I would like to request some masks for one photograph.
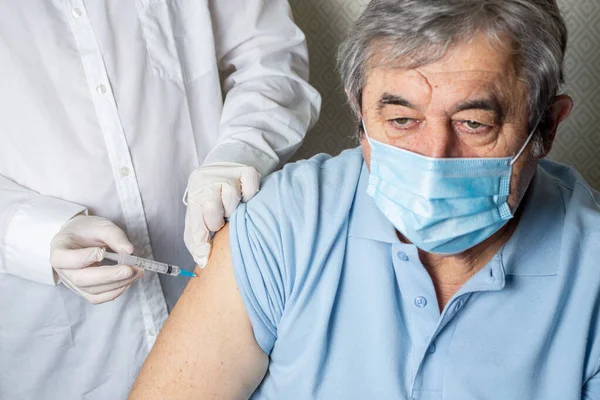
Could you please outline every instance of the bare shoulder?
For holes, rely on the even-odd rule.
[[[229,243],[229,227],[225,226],[214,238],[212,253],[207,267],[202,270],[196,269],[197,277],[190,280],[183,294],[162,330],[153,349],[141,370],[129,399],[159,399],[216,398],[247,399],[260,383],[267,369],[268,358],[256,343],[249,318],[237,286],[232,266]]]

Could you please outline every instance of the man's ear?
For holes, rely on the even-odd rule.
[[[547,124],[547,128],[549,131],[546,142],[545,141],[544,155],[547,155],[551,149],[559,126],[570,114],[573,108],[573,99],[567,95],[560,95],[555,97],[549,109]]]

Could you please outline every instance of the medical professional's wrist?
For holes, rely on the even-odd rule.
[[[254,167],[259,173],[263,177],[267,176],[276,169],[279,163],[279,159],[271,157],[254,147],[239,143],[228,143],[217,146],[208,154],[201,167],[222,163],[236,163],[241,165]]]

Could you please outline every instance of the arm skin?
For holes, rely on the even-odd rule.
[[[214,238],[212,254],[206,268],[202,270],[196,268],[197,277],[190,280],[184,292],[164,326],[149,356],[143,366],[129,396],[129,400],[178,399],[248,399],[261,382],[268,369],[268,357],[256,343],[250,321],[235,280],[230,252],[228,224]]]

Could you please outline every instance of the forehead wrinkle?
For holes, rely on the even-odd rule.
[[[514,102],[523,99],[516,99],[518,96],[515,91],[519,85],[519,74],[515,64],[517,60],[504,49],[499,49],[492,44],[487,43],[492,56],[498,55],[496,62],[484,61],[484,65],[479,68],[471,62],[466,63],[461,63],[465,58],[465,50],[470,57],[473,53],[472,46],[458,46],[454,49],[460,51],[451,51],[441,60],[437,62],[419,67],[423,75],[428,76],[430,82],[435,85],[436,81],[448,79],[454,82],[462,82],[472,80],[480,80],[485,82],[485,87],[480,86],[480,88],[493,92],[500,101],[507,113],[512,106]],[[439,86],[446,85],[446,82],[438,83]],[[455,76],[451,78],[445,78],[451,75]],[[476,87],[472,90],[478,90]]]
[[[455,108],[457,104],[466,103],[472,100],[477,100],[491,98],[496,98],[504,114],[509,113],[512,102],[507,100],[514,89],[511,79],[506,76],[508,74],[498,74],[497,71],[478,70],[460,71],[449,71],[441,70],[439,71],[433,71],[429,73],[425,71],[418,71],[420,76],[426,80],[432,91],[430,102],[435,98],[434,91],[444,91],[461,96],[457,99],[453,99],[452,104],[443,104],[444,109],[448,111]],[[458,83],[473,82],[476,84],[462,86]],[[464,92],[464,96],[459,94]]]
[[[428,107],[432,99],[432,87],[426,76],[414,69],[407,70],[402,68],[382,68],[373,70],[373,72],[378,70],[381,75],[378,81],[382,82],[378,86],[382,91],[378,96],[374,109],[380,111],[384,109],[387,104],[383,101],[384,95],[396,96],[404,100],[416,110],[424,110]],[[370,80],[375,74],[372,73],[367,80],[367,86]]]
[[[374,68],[371,72],[378,70],[383,74],[380,80],[382,84],[381,89],[385,89],[392,94],[397,94],[414,104],[415,108],[423,112],[433,112],[437,115],[446,114],[458,104],[471,100],[495,96],[504,110],[504,115],[511,114],[514,108],[519,108],[516,103],[522,103],[523,99],[516,99],[521,96],[520,90],[515,91],[515,81],[518,81],[518,76],[513,69],[502,72],[501,66],[495,66],[479,68],[472,64],[476,69],[467,69],[457,68],[450,63],[435,63],[411,69],[399,68]],[[378,103],[376,107],[380,112],[385,106]],[[370,74],[368,81],[374,75]],[[437,109],[432,111],[432,105]],[[452,68],[450,71],[444,68]],[[451,105],[448,100],[452,101]]]
[[[422,89],[424,92],[424,97],[427,96],[427,100],[423,103],[419,102],[419,107],[423,110],[427,110],[431,104],[433,97],[433,86],[430,82],[428,77],[418,69],[413,69],[409,71],[415,74],[417,79],[418,79],[419,89]],[[410,89],[409,92],[410,94]]]

